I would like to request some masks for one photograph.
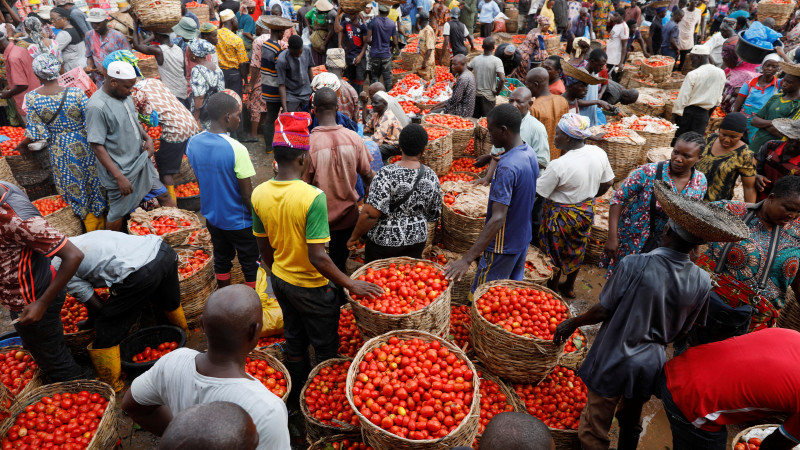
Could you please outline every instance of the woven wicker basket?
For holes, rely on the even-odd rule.
[[[506,402],[512,406],[514,412],[528,413],[520,401],[517,401],[517,396],[513,389],[501,379],[487,370],[479,364],[475,365],[477,371],[481,373],[479,377],[480,380],[487,380],[493,382],[499,386],[500,390],[506,397]],[[476,441],[479,445],[481,438],[481,434],[477,434]],[[475,448],[479,448],[478,444]]]
[[[358,416],[361,423],[364,440],[376,450],[394,450],[398,449],[413,450],[448,450],[457,446],[470,446],[477,435],[480,409],[479,394],[479,380],[474,366],[462,350],[448,341],[432,334],[413,330],[396,330],[368,340],[355,357],[347,378],[346,397]],[[464,418],[454,431],[442,438],[434,440],[413,440],[399,437],[384,430],[362,415],[354,405],[353,389],[358,371],[359,364],[367,353],[375,348],[388,342],[393,337],[400,339],[420,339],[426,342],[439,341],[442,347],[446,348],[457,356],[472,372],[472,401],[469,414]]]
[[[132,9],[139,20],[142,28],[158,32],[167,33],[171,32],[171,28],[175,26],[181,19],[181,0],[132,0],[130,2]]]
[[[209,22],[210,18],[209,9],[208,5],[204,4],[200,4],[199,6],[193,7],[187,7],[187,11],[192,13],[196,15],[201,25]]]
[[[29,396],[32,391],[44,384],[43,378],[43,374],[40,368],[37,368],[34,372],[31,379],[29,381],[20,391],[15,397],[4,384],[0,383],[0,392],[5,392],[5,394],[0,394],[0,396],[8,395],[17,402],[21,402]],[[21,351],[26,354],[30,355],[29,351],[18,345],[12,345],[0,348],[0,353],[6,353],[10,351]]]
[[[8,163],[7,157],[0,157],[0,181],[4,181],[9,182],[18,186],[18,182]]]
[[[146,58],[144,59],[140,57],[138,64],[139,69],[142,74],[145,78],[157,78],[160,76],[156,59],[153,57]]]
[[[642,62],[640,70],[640,73],[645,76],[650,76],[654,82],[659,83],[666,81],[670,77],[676,61],[671,57],[659,55],[654,55]],[[663,61],[667,63],[666,65],[658,66],[653,66],[647,63],[655,62],[657,61]]]
[[[664,104],[651,104],[643,102],[638,101],[628,105],[625,107],[634,114],[638,116],[651,116],[655,117],[660,116],[663,112],[664,108]]]
[[[550,55],[557,54],[560,49],[561,35],[559,34],[557,35],[552,35],[544,38],[545,44],[545,49]]]
[[[345,440],[349,440],[352,444],[353,442],[364,443],[360,433],[356,434],[340,434],[328,437],[324,437],[313,443],[309,446],[307,450],[328,450],[333,448],[333,444],[339,443]]]
[[[492,147],[490,137],[488,133],[488,129],[480,124],[480,120],[476,121],[475,134],[475,156],[479,156],[483,155],[490,154]]]
[[[449,134],[434,140],[428,142],[428,145],[423,152],[420,158],[421,162],[429,167],[439,176],[446,174],[449,170],[453,160],[453,145],[452,140],[454,133],[450,132]],[[450,130],[446,127],[430,124],[424,124],[424,128],[437,128]]]
[[[167,216],[178,219],[184,219],[190,222],[190,226],[168,233],[159,236],[170,246],[177,246],[182,244],[189,235],[194,231],[203,228],[202,223],[197,215],[191,212],[177,208],[167,207],[161,207],[150,211],[145,211],[138,207],[131,215],[131,220],[128,221],[128,232],[130,233],[134,221],[143,226],[151,228],[151,232],[155,235],[155,230],[150,226],[150,222],[155,219],[162,216]]]
[[[450,312],[450,303],[452,283],[443,292],[427,306],[419,310],[406,314],[387,314],[373,310],[362,305],[351,297],[349,290],[345,288],[344,293],[356,319],[358,327],[363,337],[367,339],[398,329],[410,329],[422,331],[444,337],[449,332]],[[438,270],[443,271],[443,267],[430,261],[404,257],[377,260],[367,264],[357,270],[351,275],[351,279],[357,279],[360,275],[365,275],[368,269],[378,269],[387,268],[391,264],[414,264],[421,262],[432,266]]]
[[[584,333],[579,328],[578,331],[582,339],[582,347],[576,351],[563,354],[559,359],[558,364],[572,370],[577,371],[580,367],[585,358],[588,353],[588,342]]]
[[[237,256],[233,259],[232,264],[231,273],[230,271],[231,279],[231,284],[245,284],[245,278],[243,273],[242,268]]]
[[[191,328],[199,326],[200,319],[202,315],[207,298],[216,290],[217,284],[213,266],[213,253],[211,248],[202,248],[210,257],[198,271],[179,281],[180,293],[180,300],[187,322]],[[176,249],[179,259],[182,260],[193,253],[197,249],[202,247],[185,247]]]
[[[471,128],[463,129],[457,128],[459,129],[443,126],[451,131],[452,135],[452,153],[454,159],[464,155],[464,151],[472,138],[473,138],[475,131],[475,122],[472,118],[467,118],[474,123]],[[428,124],[431,116],[429,115],[422,118],[423,123]]]
[[[565,344],[555,345],[552,341],[515,335],[486,320],[477,308],[477,301],[474,301],[471,310],[471,318],[472,322],[470,340],[478,360],[493,373],[512,382],[537,384],[553,370],[564,351]],[[558,294],[546,288],[528,281],[497,280],[479,285],[474,294],[474,299],[478,299],[492,287],[501,286],[513,288],[534,289],[548,293],[563,302]],[[567,314],[572,318],[572,314],[567,307]]]
[[[588,264],[597,264],[600,260],[600,258],[604,250],[608,235],[608,228],[594,225],[591,228],[590,235],[584,262]]]
[[[757,12],[759,20],[763,20],[768,17],[775,19],[775,25],[779,27],[783,26],[788,20],[796,6],[795,2],[784,4],[767,2],[763,1],[758,3],[758,7]]]
[[[183,156],[180,167],[179,172],[175,177],[175,185],[183,184],[187,182],[193,181],[197,181],[197,179],[187,157]]]
[[[107,450],[115,447],[118,440],[118,429],[120,425],[120,418],[121,410],[117,407],[115,391],[108,384],[93,380],[77,380],[46,385],[34,390],[13,406],[10,411],[11,418],[15,418],[19,414],[24,413],[27,406],[34,404],[44,397],[51,397],[55,394],[68,392],[75,394],[85,390],[91,394],[97,393],[109,401],[92,439],[86,448],[88,450]],[[9,419],[0,424],[0,436],[5,437],[14,423],[15,419]]]
[[[477,266],[476,262],[472,262],[469,267],[468,271],[463,275],[461,281],[451,280],[452,287],[451,294],[451,304],[469,305],[469,296],[472,284],[477,271]],[[434,246],[433,246],[425,257],[435,257],[443,253],[449,262],[454,262],[464,255],[457,253]]]
[[[524,270],[524,281],[531,281],[538,284],[543,284],[548,280],[552,279],[556,270],[553,266],[550,258],[537,248],[533,246],[529,246],[526,258],[526,263],[529,262],[542,268],[536,271],[526,268]],[[546,267],[540,267],[544,264]]]
[[[75,214],[71,206],[67,204],[68,205],[44,217],[47,222],[63,234],[69,237],[79,236],[84,232],[82,222],[79,217]],[[59,196],[48,196],[44,199],[54,199]]]
[[[53,180],[52,172],[49,170],[41,170],[37,172],[32,172],[19,174],[15,174],[20,186],[26,193],[30,201],[32,201],[57,194]]]
[[[340,0],[339,4],[342,11],[348,14],[357,14],[362,11],[363,11],[368,1],[364,0]]]
[[[498,33],[493,33],[492,36],[494,38],[496,46],[498,46],[502,44],[509,43],[509,44],[513,42],[513,35],[509,33],[503,32],[496,32]]]
[[[637,131],[635,132],[645,139],[646,143],[642,146],[637,163],[637,165],[641,165],[647,163],[648,153],[649,149],[666,147],[670,147],[673,139],[677,130],[672,130],[666,133],[652,133],[644,131]]]
[[[474,218],[461,214],[457,213],[447,205],[443,203],[442,212],[442,221],[443,241],[446,249],[450,250],[457,253],[465,253],[474,245],[485,225],[485,218]]]
[[[581,448],[577,430],[565,430],[548,427],[550,434],[554,441],[556,450],[573,450]],[[528,412],[524,402],[515,391],[514,394],[514,400],[523,412]]]
[[[306,392],[312,379],[318,375],[321,369],[352,360],[349,358],[333,358],[318,364],[310,373],[300,393],[300,397],[299,401],[301,412],[305,420],[306,438],[308,442],[315,442],[322,438],[342,434],[355,434],[359,433],[359,428],[348,423],[340,422],[341,426],[335,426],[323,423],[312,415],[306,403]]]
[[[612,142],[605,140],[597,141],[597,145],[606,152],[613,171],[615,175],[614,181],[617,182],[625,179],[628,175],[638,164],[640,156],[643,151],[643,144],[616,142]],[[638,136],[638,133],[629,130],[629,133]]]
[[[3,157],[3,158],[7,163],[13,175],[19,179],[20,175],[23,175],[31,173],[38,173],[45,169],[37,158],[27,159],[19,155],[11,155]]]
[[[786,292],[786,299],[785,304],[777,320],[776,326],[783,328],[792,329],[796,331],[800,331],[800,306],[798,303],[797,298],[792,288],[790,286]]]
[[[747,434],[751,431],[756,430],[765,430],[771,428],[777,429],[782,425],[778,424],[766,424],[764,425],[758,425],[747,428],[741,431],[735,436],[731,442],[730,446],[731,450],[735,450],[736,444],[740,442],[745,442],[744,437]],[[759,8],[759,17],[761,17],[760,12],[760,5]]]
[[[269,353],[261,350],[253,350],[248,355],[249,358],[256,360],[264,360],[274,369],[283,373],[283,375],[286,380],[286,393],[281,398],[285,403],[287,400],[292,388],[292,381],[289,372],[282,362]]]
[[[87,330],[83,330],[73,333],[64,333],[65,342],[70,351],[74,355],[81,355],[89,353],[88,352],[86,347],[94,341],[96,334],[95,330],[91,329]]]
[[[400,54],[402,62],[402,68],[407,71],[412,71],[414,68],[419,55],[418,53],[406,52],[401,52]]]

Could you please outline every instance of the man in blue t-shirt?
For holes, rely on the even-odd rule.
[[[351,83],[356,91],[360,93],[363,88],[364,81],[366,76],[366,59],[365,57],[367,45],[366,39],[368,35],[369,31],[367,27],[362,21],[359,14],[344,14],[343,18],[336,28],[338,35],[339,48],[345,48],[345,57],[346,67],[343,74]]]
[[[520,133],[522,116],[517,108],[509,103],[494,108],[488,114],[487,123],[492,143],[495,147],[506,149],[500,158],[491,184],[485,226],[474,245],[459,260],[448,265],[445,269],[445,277],[451,280],[460,280],[467,271],[471,262],[481,257],[471,290],[473,293],[478,285],[498,279],[522,280],[531,233],[531,218],[536,192],[536,185],[539,169],[535,151],[521,140]]]
[[[370,55],[371,61],[371,78],[372,82],[380,82],[379,78],[383,75],[383,83],[387,91],[391,89],[393,85],[392,74],[392,52],[397,46],[397,27],[395,22],[388,18],[389,7],[382,4],[379,7],[379,16],[374,18],[371,22],[366,41],[371,45]]]
[[[255,287],[259,255],[257,242],[252,232],[251,194],[253,190],[252,179],[255,173],[247,148],[227,134],[238,129],[241,113],[241,104],[233,97],[224,92],[213,94],[208,101],[208,112],[211,122],[208,130],[191,138],[187,146],[187,156],[197,178],[201,194],[201,213],[206,219],[214,250],[214,269],[219,287],[229,286],[233,258],[238,257],[246,283],[249,287]]]

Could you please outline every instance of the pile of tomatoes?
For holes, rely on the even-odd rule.
[[[346,398],[345,392],[347,373],[351,365],[351,361],[344,361],[322,367],[319,371],[310,381],[304,393],[304,400],[311,416],[321,422],[330,426],[339,427],[343,423],[358,427],[359,420]]]
[[[479,387],[481,408],[480,411],[479,428],[478,435],[482,434],[486,426],[493,417],[504,412],[513,412],[514,408],[511,400],[502,391],[500,385],[493,381],[484,377],[483,373],[479,370],[480,383]]]
[[[575,352],[583,348],[586,344],[586,338],[578,328],[570,337],[566,342],[566,345],[564,350],[564,354]]]
[[[469,182],[474,180],[475,178],[465,174],[461,173],[451,172],[441,177],[440,178],[440,184],[449,181],[460,181]]]
[[[200,193],[198,182],[195,181],[182,184],[175,187],[175,193],[177,197],[183,198],[196,196],[201,194]]]
[[[711,118],[724,118],[727,114],[721,107],[717,106],[713,111],[711,115]]]
[[[285,342],[285,338],[283,334],[279,334],[260,338],[257,345],[257,348],[260,348],[272,345],[272,344]]]
[[[135,363],[141,363],[156,360],[165,355],[178,348],[178,343],[174,341],[160,343],[156,348],[147,347],[141,352],[133,356],[132,361]]]
[[[270,366],[266,360],[247,357],[246,362],[245,369],[247,373],[253,376],[272,392],[272,393],[281,398],[287,393],[287,382],[284,373]]]
[[[4,354],[0,354],[0,381],[8,388],[12,395],[16,396],[31,380],[38,366],[29,353],[19,350],[10,350]]]
[[[478,119],[478,125],[479,125],[484,128],[488,128],[488,125],[487,118],[485,117]]]
[[[457,346],[463,350],[469,342],[470,328],[471,324],[470,307],[466,305],[451,305],[450,330],[448,338],[452,342]]]
[[[558,429],[577,429],[581,412],[586,405],[587,397],[587,388],[580,378],[571,370],[557,365],[553,372],[535,387],[530,384],[514,384],[514,390],[524,403],[528,413],[542,420],[548,427]]]
[[[455,200],[459,193],[451,191],[450,191],[443,193],[443,203],[447,206],[452,208],[454,206]]]
[[[160,139],[162,132],[162,127],[159,125],[155,127],[150,127],[146,125],[143,125],[147,133],[151,138],[154,142],[154,148],[157,152],[160,148]]]
[[[173,232],[178,231],[182,228],[192,227],[192,223],[188,220],[179,218],[177,219],[167,216],[159,216],[150,222],[151,227],[155,230],[155,234],[159,235],[159,236]]]
[[[483,168],[474,167],[475,159],[470,157],[463,157],[455,160],[453,162],[450,169],[450,172],[465,172],[480,173],[485,169]]]
[[[471,138],[466,147],[464,151],[464,154],[473,155],[475,155],[475,145],[474,138]]]
[[[145,226],[138,222],[134,221],[129,221],[129,230],[130,234],[137,235],[148,235],[152,234],[150,228]]]
[[[210,258],[210,256],[201,249],[196,249],[192,255],[185,258],[181,258],[178,271],[179,271],[179,276],[181,280],[185,279],[197,272],[203,267]]]
[[[188,8],[195,8],[203,6],[199,3],[194,1],[189,2],[185,3],[185,6]]]
[[[651,67],[659,67],[671,65],[675,63],[675,60],[669,57],[658,56],[654,56],[644,60],[643,63],[644,64]]]
[[[427,342],[417,339],[402,340],[392,335],[385,344],[378,346],[364,355],[364,359],[359,364],[352,392],[354,405],[367,420],[387,431],[401,437],[414,440],[438,439],[446,436],[457,428],[469,413],[473,398],[473,373],[467,364],[437,340]]]
[[[423,96],[432,99],[436,98],[446,93],[449,88],[449,82],[435,82],[424,92]]]
[[[474,129],[474,123],[467,119],[458,116],[446,114],[436,114],[434,115],[427,116],[426,121],[428,123],[440,125],[453,129]]]
[[[339,343],[338,353],[344,356],[350,357],[354,357],[360,348],[363,346],[364,342],[362,335],[356,325],[355,317],[350,309],[342,309],[340,312],[338,329]]]
[[[384,294],[376,298],[364,297],[353,295],[353,299],[366,307],[382,313],[391,314],[405,314],[422,309],[429,305],[443,293],[448,288],[448,282],[444,277],[443,272],[429,264],[418,262],[414,264],[390,264],[388,268],[378,269],[369,268],[364,275],[358,276],[359,280],[375,283],[384,289]]]
[[[55,196],[39,199],[32,202],[32,203],[43,216],[47,216],[69,205],[67,203],[60,194]]]
[[[409,42],[401,51],[401,52],[406,53],[417,53],[418,49],[418,41],[413,41],[415,42]]]
[[[392,70],[392,74],[395,75],[397,75],[403,73],[407,73],[408,71],[402,68],[393,68]]]
[[[447,67],[439,65],[435,66],[435,67],[435,80],[438,84],[438,82],[454,82],[455,78]]]
[[[403,156],[399,155],[395,155],[395,156],[390,157],[388,161],[389,164],[393,164],[401,160]]]
[[[746,443],[744,442],[739,442],[734,445],[734,450],[759,450],[762,443],[762,440],[758,438],[749,438]]]
[[[421,114],[421,109],[416,106],[414,102],[410,101],[401,101],[397,103],[399,103],[405,113],[408,114],[412,113],[417,114]]]
[[[632,139],[630,134],[630,130],[624,127],[619,124],[610,124],[602,125],[603,139],[614,138],[618,137]]]
[[[498,325],[507,331],[513,334],[547,340],[551,340],[558,324],[568,318],[568,310],[566,305],[550,293],[531,288],[511,288],[503,286],[492,286],[477,302],[478,312],[489,322]]]
[[[328,443],[326,447],[323,448],[326,450],[374,450],[374,448],[360,441],[355,438],[347,438],[340,441]]]
[[[88,319],[88,311],[84,304],[68,294],[60,312],[61,319],[64,329],[64,334],[76,333],[81,331],[78,327],[78,322],[83,321]]]
[[[19,152],[15,150],[25,137],[25,128],[21,127],[2,126],[0,129],[0,134],[9,138],[10,139],[0,143],[0,153],[4,156],[19,155]]]
[[[22,448],[38,449],[43,448],[56,448],[75,450],[86,448],[95,436],[98,427],[108,405],[108,400],[99,394],[82,391],[78,393],[57,393],[49,397],[43,397],[37,402],[27,406],[24,413],[19,414],[3,439],[1,444],[3,449]]]
[[[447,136],[451,132],[445,128],[433,127],[425,127],[426,131],[428,134],[428,138],[429,142]]]

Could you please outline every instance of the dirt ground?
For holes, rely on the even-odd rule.
[[[654,398],[645,407],[643,414],[643,431],[639,447],[641,449],[672,449],[672,440],[668,422],[659,400]],[[604,283],[605,270],[592,265],[585,265],[581,271],[576,288],[577,298],[569,303],[573,313],[580,314],[595,304]],[[145,431],[137,429],[129,418],[125,417],[119,429],[123,449],[152,449],[157,447],[158,438]],[[247,144],[256,170],[255,186],[272,177],[272,156],[265,153],[263,141],[255,144]],[[308,445],[303,438],[302,417],[299,412],[290,412],[290,430],[292,434],[292,449],[306,449]],[[199,330],[189,331],[187,346],[199,350],[205,350],[205,338]],[[11,330],[10,319],[6,309],[0,311],[0,333]],[[599,326],[584,329],[590,340],[594,339]],[[78,360],[81,365],[89,365],[89,360]],[[733,437],[738,431],[730,430],[729,436]],[[118,401],[122,401],[122,394],[119,394]],[[613,440],[612,448],[616,447]]]

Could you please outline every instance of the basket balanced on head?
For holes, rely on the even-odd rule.
[[[305,420],[306,428],[306,437],[308,442],[315,442],[321,438],[341,434],[356,434],[360,432],[360,423],[354,411],[348,403],[341,401],[345,391],[347,375],[352,360],[348,358],[334,358],[318,364],[311,372],[300,394],[300,408]]]
[[[432,334],[413,330],[400,330],[384,334],[368,341],[356,355],[347,376],[346,397],[361,422],[362,434],[366,442],[377,450],[407,449],[412,450],[446,450],[459,445],[471,445],[478,432],[479,410],[479,381],[475,368],[463,352],[454,345]],[[421,367],[437,365],[442,369],[427,376],[414,370],[417,364]],[[379,407],[377,412],[368,406],[380,394],[390,400]],[[414,400],[429,393],[432,397],[432,404]],[[371,380],[387,377],[389,382],[381,386],[374,385]],[[436,418],[436,411],[450,411],[443,417]],[[445,385],[452,387],[451,393],[443,391]],[[417,418],[412,428],[410,415]],[[418,359],[415,365],[410,359],[413,355]],[[389,414],[395,414],[393,421]]]
[[[425,260],[404,257],[375,260],[352,273],[351,278],[375,283],[384,288],[385,292],[382,296],[375,299],[355,297],[345,288],[345,294],[356,319],[357,326],[365,338],[371,338],[396,329],[413,329],[432,333],[438,336],[443,336],[449,331],[451,285],[444,278],[442,266]]]
[[[471,315],[471,331],[470,340],[479,361],[494,374],[511,381],[521,383],[538,383],[554,368],[564,350],[565,344],[555,345],[552,340],[556,325],[572,315],[567,306],[555,292],[543,287],[527,281],[497,280],[478,286],[474,294],[475,301],[472,306]],[[526,311],[530,314],[543,314],[550,324],[544,327],[520,321],[508,314],[499,311],[504,306]]]
[[[131,0],[130,2],[133,10],[140,22],[142,28],[157,32],[166,33],[170,33],[172,28],[181,20],[181,0]]]

